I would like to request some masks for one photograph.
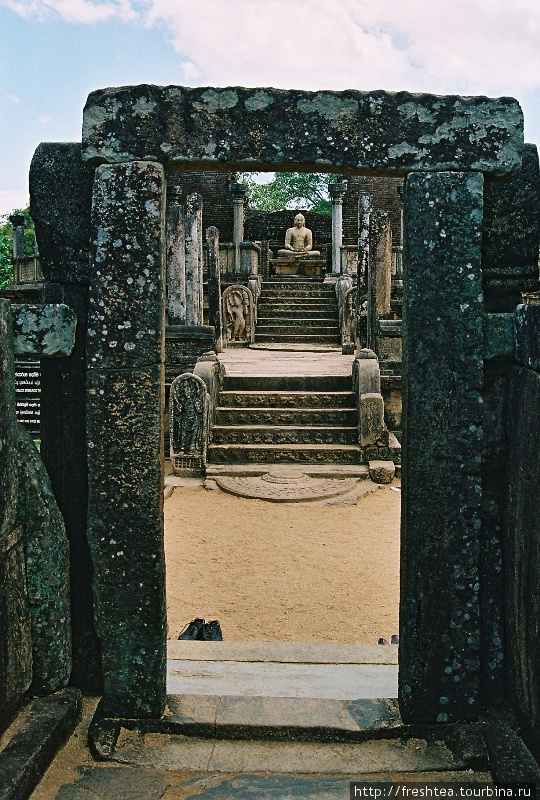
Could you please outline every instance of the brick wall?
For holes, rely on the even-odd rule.
[[[358,196],[361,191],[369,191],[373,197],[375,209],[389,212],[391,222],[393,246],[400,245],[401,222],[400,199],[397,190],[398,186],[403,185],[403,178],[355,176],[343,176],[342,179],[347,181],[348,188],[343,200],[343,245],[358,245]]]
[[[229,190],[229,183],[236,181],[236,172],[212,172],[208,171],[200,172],[174,171],[167,174],[167,184],[181,187],[182,202],[185,202],[187,195],[196,192],[203,196],[203,232],[210,226],[218,227],[220,242],[232,242],[233,236],[233,207],[232,196]]]

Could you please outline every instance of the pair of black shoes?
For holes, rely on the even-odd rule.
[[[206,623],[204,619],[196,618],[189,623],[181,632],[177,639],[181,640],[223,641],[221,628],[218,620],[213,620]]]

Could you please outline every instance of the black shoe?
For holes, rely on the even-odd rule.
[[[399,645],[399,636],[398,634],[394,634],[391,636],[390,643],[394,645]]]
[[[389,645],[390,643],[386,638],[382,637],[378,639],[378,644],[381,645]]]
[[[202,634],[205,627],[206,627],[204,619],[196,618],[189,623],[180,633],[178,637],[179,640],[199,640],[203,638]]]
[[[223,641],[222,631],[218,620],[213,620],[203,625],[202,634],[201,638],[205,641]]]

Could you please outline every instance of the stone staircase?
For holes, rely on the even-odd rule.
[[[295,279],[281,280],[271,279],[263,284],[262,292],[258,302],[258,316],[255,334],[255,343],[260,343],[322,344],[340,346],[340,339],[337,302],[333,284]]]
[[[220,393],[211,443],[208,448],[207,458],[208,464],[362,464],[362,451],[358,444],[358,430],[356,404],[350,376],[275,376],[226,376]]]

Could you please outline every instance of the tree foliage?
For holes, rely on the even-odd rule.
[[[13,228],[12,224],[9,220],[9,216],[20,214],[24,216],[25,220],[25,229],[24,236],[25,254],[31,255],[34,251],[34,224],[29,212],[29,207],[22,209],[16,209],[7,214],[0,216],[0,289],[4,288],[14,280],[12,256],[13,240]]]
[[[337,175],[314,173],[283,172],[275,174],[274,179],[267,183],[260,183],[257,179],[261,173],[241,173],[238,178],[239,182],[249,185],[249,204],[251,208],[260,210],[273,211],[291,208],[302,208],[329,215],[331,214],[331,204],[327,187],[329,182],[335,182],[339,179]]]

